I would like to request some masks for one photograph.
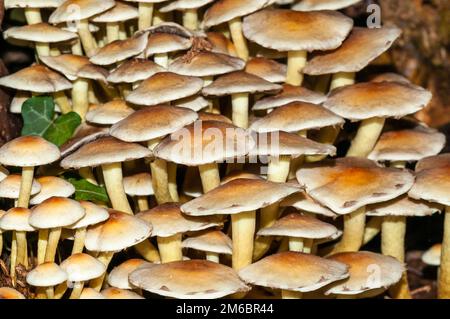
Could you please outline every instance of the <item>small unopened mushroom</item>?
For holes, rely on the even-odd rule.
[[[182,248],[188,248],[200,251],[204,251],[206,255],[206,259],[210,261],[219,263],[219,255],[221,254],[232,255],[232,240],[225,234],[219,230],[206,230],[194,236],[191,236],[185,239],[182,243]]]
[[[152,182],[152,176],[148,173],[139,173],[134,175],[128,176],[123,179],[124,189],[126,194],[134,197],[137,205],[136,211],[144,211],[149,209],[148,196],[154,195],[154,192]]]
[[[37,205],[48,199],[52,197],[71,197],[75,192],[75,187],[70,183],[62,178],[57,177],[53,176],[45,176],[37,178],[37,182],[41,185],[41,191],[32,197],[31,196],[30,203],[32,205]]]
[[[134,109],[127,105],[125,101],[118,99],[116,99],[103,104],[90,105],[88,112],[86,114],[86,120],[91,123],[95,124],[106,125],[112,125],[122,120],[134,112]]]
[[[37,266],[26,275],[26,280],[29,285],[34,286],[40,288],[44,288],[48,299],[54,299],[54,286],[61,284],[67,280],[67,273],[59,266],[55,263],[51,262],[47,262]]]
[[[26,299],[24,295],[15,289],[14,288],[6,287],[0,287],[0,299]]]
[[[123,289],[131,290],[136,289],[129,283],[129,274],[138,269],[152,265],[150,263],[142,259],[129,259],[112,269],[108,276],[107,280],[109,285],[116,288]]]

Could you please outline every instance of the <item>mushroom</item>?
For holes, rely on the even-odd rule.
[[[0,149],[0,164],[18,167],[22,167],[22,174],[20,190],[17,206],[19,207],[28,208],[32,188],[34,171],[34,167],[49,164],[59,159],[60,155],[59,149],[53,144],[38,136],[21,136],[3,145]]]
[[[14,288],[6,287],[0,287],[0,300],[3,299],[26,299],[24,295],[15,289]]]
[[[149,209],[149,205],[147,197],[154,194],[151,175],[148,173],[140,173],[125,177],[123,180],[124,189],[126,194],[135,198],[136,206],[137,206],[136,211],[144,211]]]
[[[287,69],[286,65],[280,63],[274,60],[269,59],[262,57],[255,57],[250,59],[247,63],[245,68],[245,72],[255,75],[268,81],[274,83],[284,83],[286,80],[286,75]]]
[[[76,201],[62,197],[51,197],[33,208],[29,220],[30,225],[39,230],[38,255],[37,253],[38,264],[42,264],[44,262],[54,262],[56,251],[61,234],[62,228],[71,225],[75,223],[85,216],[85,209]]]
[[[86,248],[90,251],[100,252],[98,259],[104,263],[107,268],[114,254],[114,253],[136,245],[145,241],[151,235],[152,227],[150,224],[143,220],[127,213],[114,210],[109,210],[109,219],[103,222],[89,228],[86,235],[85,244]],[[105,276],[105,272],[103,275],[95,279],[90,281],[90,287],[98,291],[101,289]],[[158,256],[153,256],[155,260],[160,257]]]
[[[77,26],[77,30],[84,50],[87,56],[89,57],[93,55],[97,49],[97,44],[89,28],[88,18],[89,19],[116,6],[115,0],[66,0],[49,16],[49,23],[54,24],[75,21]]]
[[[408,194],[411,198],[420,199],[441,204],[446,206],[446,211],[444,225],[444,236],[442,244],[442,248],[440,272],[438,283],[438,298],[443,299],[450,298],[450,199],[449,194],[450,178],[450,154],[444,154],[436,156],[428,157],[419,161],[416,167],[416,182]]]
[[[307,254],[295,252],[284,252],[271,255],[263,259],[240,270],[238,275],[247,283],[282,290],[282,299],[298,299],[302,297],[302,293],[315,291],[334,282],[342,280],[348,277],[348,269],[347,264]]]
[[[41,186],[40,192],[33,196],[30,200],[30,205],[37,205],[48,199],[52,197],[71,197],[75,192],[75,188],[72,184],[61,178],[53,176],[45,176],[37,178],[37,181]]]
[[[104,103],[105,104],[90,105],[88,112],[86,114],[86,120],[91,123],[101,125],[112,125],[122,120],[134,112],[134,109],[127,105],[125,101],[119,99],[115,99],[115,100]]]
[[[152,236],[157,236],[157,241],[162,263],[182,260],[182,234],[191,231],[197,231],[221,225],[222,224],[220,220],[209,217],[193,217],[182,214],[180,210],[180,204],[172,203],[167,203],[158,206],[150,210],[138,213],[136,216],[150,223],[153,227]]]
[[[414,183],[414,177],[409,171],[392,168],[381,168],[374,162],[367,159],[348,157],[335,160],[325,161],[319,164],[307,164],[298,170],[297,179],[301,185],[305,187],[308,194],[317,201],[340,215],[344,215],[344,233],[341,241],[336,248],[335,252],[350,251],[358,251],[363,243],[365,220],[365,205],[379,203],[396,198],[408,191]]]
[[[189,260],[185,261],[178,261],[158,265],[156,264],[135,270],[130,274],[129,279],[132,284],[147,291],[164,296],[183,299],[210,299],[219,298],[230,295],[237,292],[246,292],[250,289],[239,278],[234,270],[226,266],[216,263],[204,260]]]
[[[169,64],[169,53],[190,49],[192,45],[192,37],[186,37],[183,35],[169,33],[159,32],[154,32],[149,35],[147,46],[145,50],[145,57],[147,58],[153,55],[155,63],[159,65],[163,68],[168,68]]]
[[[352,6],[362,1],[360,0],[302,0],[301,2],[295,3],[292,7],[293,10],[300,11],[310,11],[331,10],[340,10]]]
[[[360,251],[362,252],[345,252],[332,255],[327,259],[348,265],[349,278],[345,280],[332,285],[325,293],[335,295],[340,299],[349,298],[366,298],[376,296],[382,293],[389,287],[400,281],[402,274],[405,270],[405,266],[393,257],[383,255],[370,252]]]
[[[182,248],[188,248],[200,251],[204,251],[206,255],[206,259],[212,262],[219,263],[219,254],[232,255],[232,240],[225,234],[219,230],[207,230],[199,233],[193,236],[186,238],[182,243]]]
[[[239,178],[230,181],[210,191],[202,196],[192,200],[186,203],[181,206],[181,211],[186,214],[192,216],[225,215],[231,215],[233,248],[232,264],[234,269],[238,270],[252,263],[256,217],[256,210],[270,205],[298,191],[298,189],[285,184],[275,183],[259,179],[249,179]]]
[[[21,186],[21,175],[11,174],[7,176],[7,177],[0,181],[0,197],[5,198],[17,200],[19,198]],[[41,190],[41,184],[37,181],[34,178],[32,182],[30,196],[38,194]]]
[[[308,51],[321,50],[323,51],[337,49],[342,43],[350,32],[353,26],[353,20],[338,12],[332,11],[302,12],[283,9],[265,9],[252,14],[245,18],[243,24],[243,31],[246,38],[266,48],[274,49],[280,51],[288,51],[288,58],[286,83],[296,86],[300,86],[303,81],[303,68],[305,67]]]
[[[107,280],[108,284],[113,287],[116,288],[128,290],[132,290],[136,288],[129,283],[129,274],[133,272],[134,270],[153,265],[142,259],[128,259],[119,265],[113,268],[109,274]]]
[[[26,281],[29,285],[34,286],[40,288],[44,288],[48,299],[54,299],[54,286],[61,284],[67,280],[67,273],[59,266],[55,263],[51,262],[45,262],[37,266],[26,275]]]
[[[154,6],[155,3],[160,3],[165,1],[167,0],[126,0],[124,1],[129,2],[138,3],[138,11],[139,15],[138,22],[138,30],[144,30],[151,27],[152,26]]]
[[[63,261],[62,261],[60,266],[67,274],[67,280],[73,284],[72,292],[69,299],[79,299],[80,296],[83,290],[84,284],[86,281],[102,276],[106,271],[106,266],[102,262],[95,258],[87,254],[81,253],[76,253],[78,254],[73,254]]]
[[[34,24],[42,22],[42,18],[41,14],[40,9],[49,8],[56,8],[62,4],[65,0],[6,0],[5,3],[5,9],[18,8],[24,8],[24,13],[28,24]]]
[[[182,11],[183,17],[183,26],[191,30],[197,30],[199,25],[198,20],[198,10],[203,7],[213,2],[215,0],[175,0],[164,6],[159,9],[161,13],[162,12]]]
[[[144,299],[143,297],[136,293],[128,290],[116,288],[115,287],[111,287],[101,291],[101,294],[107,299]]]

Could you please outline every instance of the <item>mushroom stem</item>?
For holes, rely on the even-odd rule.
[[[168,68],[169,62],[168,54],[166,53],[156,53],[154,56],[154,62],[159,65],[163,67],[164,68]]]
[[[35,44],[35,48],[38,55],[38,57],[49,56],[50,54],[50,47],[48,43],[36,42]]]
[[[149,204],[146,196],[137,196],[136,200],[139,211],[144,211],[149,209]]]
[[[191,30],[197,30],[198,26],[198,18],[197,9],[188,9],[183,12],[183,26]]]
[[[54,299],[61,299],[67,290],[68,289],[67,282],[64,282],[55,287],[54,292]]]
[[[83,55],[83,51],[81,43],[82,42],[78,39],[74,39],[71,48],[72,54],[77,55]]]
[[[49,231],[48,243],[45,255],[45,262],[54,262],[57,248],[61,234],[62,229],[60,227],[58,228],[54,228]]]
[[[89,24],[87,19],[82,20],[78,21],[77,26],[78,32],[82,46],[86,55],[86,56],[90,57],[95,54],[97,48],[97,44],[95,39],[89,29]]]
[[[97,258],[99,261],[103,263],[106,267],[107,268],[113,257],[114,253],[115,252],[101,252]],[[100,291],[102,287],[104,279],[106,275],[106,270],[105,273],[101,275],[101,276],[90,281],[89,286],[95,290]]]
[[[169,190],[169,181],[167,163],[164,159],[155,158],[155,160],[150,163],[152,182],[155,198],[158,204],[162,204],[164,203],[171,202],[172,200]],[[148,142],[149,149],[153,151],[153,150],[160,141],[162,139],[155,139]]]
[[[128,37],[125,25],[123,22],[120,22],[119,25],[119,40],[126,40]]]
[[[109,43],[119,40],[120,26],[119,22],[111,22],[106,24],[106,33],[107,43]]]
[[[248,128],[249,120],[249,93],[238,93],[231,95],[232,105],[232,120],[233,124],[239,127],[246,129]]]
[[[139,30],[143,30],[148,28],[152,26],[153,12],[154,4],[152,3],[139,2],[139,11],[138,28]]]
[[[381,229],[381,225],[383,220],[382,217],[374,216],[376,217],[373,217],[368,221],[366,226],[364,235],[363,244],[364,245],[368,243],[380,233]]]
[[[438,281],[438,299],[450,299],[450,206],[447,206],[446,209],[444,227],[444,236],[442,246],[441,259],[440,270],[439,268],[440,273]]]
[[[335,142],[340,132],[340,128],[339,127],[329,126],[330,127],[325,127],[320,130],[317,138],[317,142],[324,144],[326,144],[333,145]],[[305,159],[306,162],[309,163],[319,162],[327,157],[327,155],[312,155],[310,156],[306,156]]]
[[[245,61],[247,61],[249,56],[249,51],[247,46],[247,42],[243,34],[242,25],[242,21],[240,17],[238,17],[228,22],[232,40],[236,48],[237,53],[238,57],[244,60]]]
[[[24,11],[27,22],[29,25],[34,24],[40,23],[42,22],[42,18],[41,13],[39,8],[25,8]]]
[[[160,256],[157,249],[147,240],[146,240],[142,242],[134,246],[134,247],[139,254],[146,260],[152,262],[159,262],[160,260]]]
[[[83,252],[86,234],[86,227],[82,227],[75,230],[73,247],[72,250],[72,255]]]
[[[16,279],[15,281],[16,276],[15,273],[16,273],[17,257],[17,244],[16,235],[14,231],[12,234],[11,252],[10,255],[10,278],[11,276],[13,286],[15,286]]]
[[[3,245],[3,236],[0,230],[0,256],[2,255]]]
[[[352,142],[350,149],[348,151],[347,156],[362,157],[367,157],[374,147],[382,131],[384,126],[385,120],[384,118],[373,118],[362,121],[355,137]]]
[[[70,296],[69,299],[79,299],[81,294],[84,287],[84,282],[75,282]]]
[[[38,238],[37,257],[37,261],[38,265],[39,265],[45,262],[45,254],[47,249],[48,241],[48,236],[49,232],[48,229],[40,229],[38,233]]]
[[[98,185],[98,183],[91,167],[83,167],[85,168],[80,168],[78,171],[81,177],[88,181],[90,183],[96,185]]]
[[[358,251],[361,247],[363,242],[365,221],[365,207],[363,207],[349,214],[344,216],[344,231],[342,239],[339,243],[335,248],[332,253],[345,252],[354,252]]]
[[[382,224],[382,236],[381,251],[383,255],[392,256],[402,263],[405,261],[405,248],[404,246],[406,230],[406,217],[402,216],[384,216]],[[400,281],[389,289],[391,297],[395,299],[412,299],[409,288],[407,278],[407,272],[405,271]]]
[[[125,212],[129,214],[133,214],[131,208],[124,190],[123,183],[122,167],[120,162],[118,163],[106,164],[102,165],[102,169],[106,188],[111,202],[114,209]]]
[[[311,254],[313,249],[314,244],[314,240],[312,239],[304,239],[304,242],[303,253],[307,254]]]
[[[209,163],[211,164],[207,164],[201,165],[199,166],[199,170],[203,188],[203,192],[206,193],[219,186],[220,184],[220,177],[218,165],[217,163]]]
[[[289,251],[298,252],[302,252],[304,248],[304,241],[302,238],[294,237],[289,237]]]
[[[89,106],[89,100],[88,96],[89,88],[89,82],[87,79],[79,78],[73,82],[72,94],[73,111],[79,114],[82,120],[85,121],[85,116],[88,110]]]
[[[178,202],[179,200],[178,190],[177,183],[177,164],[172,162],[168,162],[167,164],[168,168],[168,184],[169,192],[173,202]]]
[[[281,291],[282,299],[301,299],[302,297],[302,293],[300,292],[288,290],[283,290]]]
[[[287,70],[287,74],[286,83],[295,86],[301,86],[303,82],[303,70],[306,64],[307,60],[307,51],[289,51],[288,53]]]
[[[27,247],[27,243],[26,232],[20,231],[15,231],[15,233],[17,244],[17,255],[16,264],[19,265],[21,264],[26,267],[28,266]]]
[[[217,263],[221,262],[220,261],[219,255],[218,253],[210,252],[206,252],[206,260]]]
[[[181,261],[183,256],[182,255],[182,243],[181,238],[182,238],[181,234],[176,234],[172,236],[166,237],[157,237],[158,246],[161,258],[161,263],[166,263],[174,261]]]
[[[237,271],[251,264],[252,263],[254,238],[256,219],[256,211],[250,211],[231,215],[232,231],[233,254],[232,255],[232,267]]]
[[[19,198],[18,197],[17,207],[28,208],[31,193],[34,173],[34,167],[23,167],[22,169],[22,173],[20,189]]]
[[[345,86],[354,84],[355,82],[355,73],[349,72],[351,73],[344,72],[340,72],[333,75],[332,78],[330,86],[330,91],[331,91],[337,88]]]
[[[49,299],[54,299],[54,289],[51,285],[50,287],[45,287],[45,292],[48,300]]]
[[[62,113],[64,114],[68,113],[72,111],[72,107],[70,102],[66,95],[65,95],[64,91],[61,91],[53,93],[54,102],[60,107]]]

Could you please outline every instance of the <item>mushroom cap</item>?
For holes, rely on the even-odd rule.
[[[302,292],[308,292],[317,290],[333,282],[344,279],[348,277],[348,268],[344,263],[333,261],[309,254],[293,252],[282,252],[267,257],[240,270],[238,275],[247,283],[267,287],[286,290]]]
[[[382,28],[354,28],[348,37],[341,46],[333,51],[323,52],[309,60],[303,71],[306,74],[312,75],[331,74],[342,72],[359,72],[379,56],[390,48],[393,43],[401,34],[401,29],[394,27],[384,27]]]
[[[203,27],[208,28],[230,21],[236,18],[241,17],[248,15],[265,7],[271,4],[272,0],[248,0],[244,1],[236,0],[218,0],[205,12],[204,16]]]
[[[284,84],[281,92],[276,95],[267,97],[257,101],[252,108],[253,111],[258,110],[265,110],[275,108],[294,102],[305,102],[315,104],[321,104],[327,99],[326,96],[320,93],[312,91],[306,88],[297,86],[293,86],[288,84]]]
[[[356,121],[377,117],[394,117],[399,118],[416,112],[426,107],[432,97],[432,93],[416,85],[394,82],[369,82],[367,83],[360,83],[339,88],[332,91],[323,105],[335,113],[345,118]]]
[[[86,201],[79,201],[79,203],[85,211],[85,215],[79,220],[75,223],[66,228],[73,229],[77,229],[86,227],[100,223],[107,220],[109,216],[108,210],[102,207],[90,202]]]
[[[323,205],[331,209],[336,213],[342,215],[350,213],[369,204],[373,204],[393,199],[407,192],[412,186],[414,182],[414,177],[409,171],[391,168],[384,168],[380,167],[374,162],[364,158],[348,157],[335,160],[325,161],[319,164],[306,164],[297,171],[297,179],[301,185],[305,187],[308,194]]]
[[[27,274],[26,279],[27,283],[32,286],[39,287],[48,287],[55,286],[66,281],[67,279],[67,273],[59,266],[55,263],[51,262],[46,262],[37,266]]]
[[[15,207],[8,210],[0,219],[0,228],[4,231],[12,231],[31,232],[35,230],[29,223],[29,218],[32,211],[26,208]]]
[[[86,122],[84,122],[76,129],[74,134],[72,138],[70,139],[60,147],[61,151],[61,156],[65,157],[73,153],[77,150],[82,146],[86,144],[96,140],[100,138],[109,136],[108,132],[110,128],[99,126],[91,125]]]
[[[279,91],[283,88],[280,85],[272,83],[257,76],[243,71],[236,71],[221,76],[209,85],[203,88],[202,93],[207,96],[219,96],[242,93],[251,93],[274,92]]]
[[[416,200],[409,198],[406,194],[392,200],[368,206],[366,209],[366,216],[396,216],[417,217],[428,216],[438,212],[444,209],[442,205],[427,203],[422,201]]]
[[[103,104],[91,105],[86,115],[86,120],[90,122],[95,124],[106,125],[112,125],[124,119],[128,116],[134,112],[134,109],[127,105],[125,101],[120,99],[116,99]]]
[[[3,198],[18,199],[20,194],[21,182],[21,175],[12,174],[7,176],[7,177],[0,181],[0,197]],[[41,185],[37,180],[33,179],[31,191],[31,195],[38,194],[41,190]]]
[[[317,202],[310,196],[306,192],[302,191],[293,194],[287,197],[280,202],[280,207],[293,207],[296,209],[307,212],[333,218],[337,217],[335,213],[324,206]]]
[[[107,70],[91,63],[87,57],[83,56],[68,54],[65,54],[57,56],[49,56],[41,57],[42,62],[50,68],[63,74],[70,80],[73,81],[79,78],[82,78],[106,82],[106,79],[109,73]]]
[[[152,176],[148,173],[140,173],[129,176],[123,178],[123,184],[125,193],[131,196],[149,196],[154,194],[152,182]]]
[[[298,11],[308,11],[329,10],[339,10],[356,4],[362,0],[302,0],[302,1],[293,5],[291,9]]]
[[[144,80],[150,77],[159,72],[163,72],[165,69],[152,61],[144,59],[136,58],[130,59],[132,60],[127,60],[122,63],[108,75],[107,81],[111,83],[133,83]]]
[[[348,279],[331,287],[326,294],[357,295],[368,291],[382,288],[386,289],[398,282],[401,278],[402,274],[405,270],[405,266],[394,258],[389,256],[368,252],[361,251],[359,252],[346,252],[333,255],[327,259],[347,264],[349,268],[349,275]]]
[[[195,77],[181,75],[169,72],[159,72],[142,82],[138,87],[127,96],[126,100],[131,103],[139,105],[145,105],[149,106],[156,105],[191,96],[199,92],[203,86],[203,80]]]
[[[222,161],[232,158],[246,155],[250,149],[254,146],[254,142],[248,132],[243,129],[227,123],[216,121],[197,121],[173,133],[156,146],[153,153],[158,157],[179,164],[190,166],[195,166]]]
[[[336,227],[330,224],[321,221],[316,218],[296,213],[291,213],[278,220],[271,226],[260,229],[256,234],[260,236],[282,236],[311,239],[320,239],[333,237],[339,231]]]
[[[336,155],[336,148],[331,145],[318,143],[309,139],[302,137],[297,134],[284,132],[285,131],[277,131],[275,132],[257,134],[257,146],[249,151],[249,156],[271,156],[276,157],[282,155],[290,155],[293,157],[297,157],[301,155]]]
[[[55,8],[61,5],[65,0],[6,0],[5,3],[5,9],[16,8]]]
[[[192,39],[176,34],[158,32],[158,33],[149,34],[148,39],[147,46],[145,50],[145,56],[148,57],[157,54],[169,53],[172,52],[186,50],[190,49],[192,45]]]
[[[256,57],[251,59],[247,62],[245,70],[247,73],[255,75],[266,80],[267,81],[275,83],[285,83],[286,79],[287,66],[276,61],[261,57]]]
[[[450,154],[443,154],[436,156],[428,157],[418,162],[416,166],[416,181],[408,195],[415,199],[421,199],[445,205],[450,207]]]
[[[153,227],[152,236],[165,237],[169,237],[174,235],[191,231],[197,231],[221,225],[222,223],[217,218],[205,217],[193,217],[182,214],[179,203],[165,203],[149,210],[137,214],[136,216],[150,223]]]
[[[299,51],[330,50],[335,49],[340,46],[350,32],[353,26],[353,20],[338,12],[334,11],[301,12],[283,9],[265,9],[245,17],[243,21],[243,32],[246,38],[264,47],[281,51]]]
[[[81,294],[79,299],[106,299],[101,293],[92,288],[87,287],[85,288],[84,288]]]
[[[87,249],[91,251],[110,252],[119,251],[135,245],[147,239],[151,235],[152,227],[150,224],[143,220],[134,216],[121,212],[113,210],[109,210],[109,217],[106,221],[89,228],[86,235],[85,245]]]
[[[78,38],[77,34],[72,32],[66,31],[48,24],[46,23],[39,23],[17,27],[12,27],[3,32],[3,37],[6,39],[11,38],[19,40],[38,42],[49,43],[54,43],[72,40]]]
[[[39,204],[48,199],[55,196],[62,197],[70,197],[75,193],[75,189],[73,185],[69,182],[61,178],[53,176],[45,176],[37,179],[37,181],[41,186],[40,192],[34,196],[30,200],[30,204],[35,205]]]
[[[441,243],[437,243],[430,248],[426,251],[424,253],[421,258],[424,263],[431,266],[440,266],[441,263],[442,245]]]
[[[117,266],[112,269],[107,278],[108,284],[113,287],[121,289],[133,289],[134,287],[130,284],[129,279],[129,274],[135,270],[144,267],[151,265],[152,264],[142,259],[129,259]]]
[[[82,282],[90,280],[101,276],[106,270],[106,266],[102,262],[95,258],[90,255],[83,253],[79,253],[69,256],[68,258],[61,262],[60,267],[67,273],[67,277],[68,281],[75,282]]]
[[[26,299],[24,295],[15,289],[14,288],[6,287],[0,287],[0,300],[3,299]]]
[[[62,197],[51,197],[33,208],[29,220],[30,225],[38,229],[48,229],[68,226],[75,223],[85,216],[85,209],[77,201]]]
[[[198,120],[203,121],[216,121],[232,124],[232,121],[227,117],[221,114],[217,114],[206,112],[198,112]]]
[[[121,140],[129,142],[140,142],[149,141],[153,139],[160,138],[172,133],[194,122],[198,117],[196,112],[186,108],[166,105],[157,105],[143,108],[131,114],[126,118],[113,125],[110,130],[111,135]]]
[[[206,5],[214,1],[215,0],[175,0],[164,6],[159,9],[162,12],[170,12],[176,10],[185,11],[183,10],[192,9],[197,9]]]
[[[62,168],[74,168],[78,169],[84,167],[91,167],[119,162],[121,162],[148,157],[152,155],[151,151],[149,149],[138,144],[125,142],[113,137],[104,137],[84,145],[75,152],[63,159],[60,164]]]
[[[289,186],[288,184],[274,183],[269,181],[257,179],[235,179],[218,187],[203,195],[186,203],[181,206],[181,211],[186,214],[194,216],[199,216],[231,214],[237,214],[242,212],[253,211],[270,205],[298,191],[298,188]]]
[[[232,255],[232,242],[231,238],[219,230],[207,230],[194,236],[186,238],[182,243],[182,247],[185,248],[195,249],[196,250],[215,253],[222,254]]]
[[[69,81],[59,74],[42,65],[32,65],[32,66],[22,69],[13,74],[0,78],[0,86],[4,86],[10,88],[18,90],[40,93],[51,93],[71,89],[72,85]]]
[[[371,79],[371,82],[394,82],[407,83],[405,84],[411,83],[405,76],[395,73],[387,72],[389,73],[383,73],[376,76]]]
[[[115,6],[108,10],[98,15],[91,19],[92,22],[99,23],[106,23],[123,22],[134,19],[138,19],[139,15],[138,9],[131,5],[129,5],[119,1],[115,1]]]
[[[111,287],[101,291],[101,294],[107,299],[144,299],[143,297],[136,293],[132,291],[123,289],[113,288],[115,287]]]
[[[179,24],[172,22],[163,22],[156,25],[150,27],[144,30],[139,31],[138,33],[143,32],[147,32],[151,34],[158,33],[165,33],[174,34],[185,37],[186,38],[190,38],[194,36],[193,32],[187,28]],[[166,1],[168,0],[161,0],[158,2]],[[149,4],[153,1],[148,1]]]
[[[222,185],[234,180],[239,179],[250,179],[265,180],[260,176],[249,172],[237,170],[235,170],[225,175],[227,176],[223,177],[220,183],[220,185]]]
[[[47,141],[39,136],[21,136],[3,145],[0,149],[0,163],[7,166],[24,167],[32,167],[44,165],[57,161],[60,157],[60,152],[57,146]]]
[[[206,32],[207,38],[211,45],[211,52],[220,53],[228,55],[236,56],[236,49],[232,41],[219,32]]]
[[[190,109],[196,112],[197,112],[209,106],[209,101],[204,98],[200,95],[195,95],[190,97],[189,97],[177,100],[178,101],[173,101],[172,104],[179,107],[186,108]]]
[[[283,131],[295,133],[304,130],[316,129],[329,126],[336,126],[344,124],[345,120],[326,108],[319,105],[297,101],[276,108],[270,113],[264,117],[253,122],[249,129],[260,133],[276,131]]]
[[[239,278],[234,270],[226,266],[216,263],[204,260],[188,260],[186,261],[171,262],[152,266],[139,269],[131,273],[129,279],[132,284],[145,290],[150,292],[169,297],[184,299],[207,299],[220,298],[238,292],[247,292],[249,289]]]
[[[226,54],[208,51],[198,51],[200,52],[189,53],[188,55],[182,56],[174,60],[169,66],[169,70],[176,73],[184,75],[204,77],[220,75],[244,69],[246,63],[242,59]]]
[[[440,133],[436,130],[420,126],[407,130],[393,131],[383,133],[372,151],[367,158],[378,161],[417,161],[427,157],[436,155],[440,153],[446,144],[446,138],[444,134]]]
[[[60,4],[57,8],[49,17],[49,23],[55,24],[77,20],[76,21],[87,19],[106,11],[110,9],[116,5],[116,2],[113,0],[67,0]]]
[[[122,61],[140,54],[144,51],[147,45],[148,37],[148,33],[142,32],[144,33],[137,34],[125,40],[117,40],[112,42],[97,50],[96,54],[91,57],[90,60],[93,63],[99,65],[108,65]]]

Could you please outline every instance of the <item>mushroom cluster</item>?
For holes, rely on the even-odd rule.
[[[5,0],[5,9],[22,8],[28,24],[3,31],[4,39],[35,46],[36,63],[0,79],[0,86],[16,91],[12,111],[21,114],[23,102],[32,96],[51,96],[61,114],[77,113],[82,123],[69,140],[58,148],[41,134],[22,136],[0,146],[0,223],[0,255],[8,264],[12,287],[0,287],[0,298],[141,299],[159,295],[172,298],[365,298],[383,295],[398,299],[411,298],[405,261],[406,219],[446,211],[444,238],[437,258],[430,252],[423,257],[439,267],[439,298],[450,298],[450,154],[440,154],[446,144],[445,135],[408,116],[426,107],[433,95],[399,75],[382,74],[367,82],[361,82],[358,73],[387,51],[402,32],[392,25],[374,29],[354,26],[354,21],[339,11],[360,1],[189,0],[57,0],[47,1]],[[81,192],[74,178],[104,191],[104,199]],[[19,266],[26,269],[27,294],[17,285]],[[365,245],[381,232],[380,251],[366,251]],[[348,122],[361,122],[355,135],[346,127]],[[338,135],[351,143],[338,143]]]

